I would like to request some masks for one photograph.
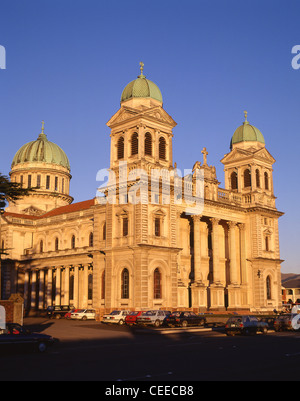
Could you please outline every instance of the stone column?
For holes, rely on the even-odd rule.
[[[29,283],[30,273],[27,269],[25,272],[24,293],[24,301],[25,309],[26,311],[29,307],[29,298],[30,300],[29,293]]]
[[[201,254],[200,233],[200,222],[201,216],[195,216],[192,216],[194,228],[194,242],[193,246],[194,250],[194,281],[199,283],[200,279],[201,267]]]
[[[86,266],[83,266],[83,299],[82,304],[83,302],[83,307],[86,308],[88,307],[88,265],[84,265]]]
[[[223,284],[220,279],[220,266],[219,243],[219,223],[220,219],[214,218],[210,218],[212,225],[212,241],[213,263],[213,283],[209,286],[210,302],[210,310],[225,310],[225,299],[224,288]]]
[[[58,267],[56,269],[56,281],[55,298],[55,305],[60,305],[61,303],[61,269],[62,268]]]
[[[70,270],[69,266],[66,266],[65,268],[64,285],[64,303],[65,305],[69,305],[70,300],[69,295],[69,290]]]
[[[52,268],[49,268],[47,274],[47,306],[51,306],[52,304]]]
[[[36,271],[34,270],[32,270],[31,275],[31,308],[34,309],[36,308]]]
[[[39,302],[38,309],[44,309],[44,271],[43,269],[39,271]]]
[[[246,233],[245,224],[240,224],[242,223],[238,224],[238,225],[240,236],[240,254],[241,274],[241,284],[245,284],[249,281],[247,280],[246,261]]]
[[[237,254],[239,253],[239,249],[237,247],[237,236],[236,238],[237,223],[231,221],[228,222],[229,232],[229,241],[230,249],[229,253],[230,265],[230,285],[228,285],[228,310],[234,310],[241,309],[241,289],[239,281],[239,276],[237,258]]]
[[[73,301],[75,309],[80,307],[79,304],[79,268],[78,266],[74,266],[74,290]]]
[[[215,218],[211,218],[212,226],[212,239],[213,259],[213,280],[214,284],[219,284],[220,282],[220,276],[219,255],[219,234],[218,229],[220,220]]]
[[[237,260],[236,236],[236,223],[231,221],[229,223],[228,221],[229,232],[230,252],[229,251],[230,259],[230,283],[233,284],[237,284],[238,282]]]

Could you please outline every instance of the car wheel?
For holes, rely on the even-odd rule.
[[[37,346],[37,348],[38,352],[42,353],[46,351],[47,347],[46,343],[42,342],[39,342]]]
[[[204,326],[205,324],[205,320],[200,320],[199,324],[200,326]]]
[[[154,327],[159,327],[160,325],[160,321],[158,320],[156,320],[154,324],[156,326]]]
[[[119,325],[124,325],[124,320],[122,318],[119,322]]]
[[[86,321],[87,320],[87,316],[84,316],[83,315],[82,320]]]
[[[268,330],[265,326],[262,330],[262,332],[265,336],[267,334]]]
[[[55,318],[57,319],[57,320],[61,318],[61,317],[58,313]]]
[[[188,322],[185,320],[183,321],[182,322],[182,327],[187,327],[188,326]]]

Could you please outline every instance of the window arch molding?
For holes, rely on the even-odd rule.
[[[128,306],[130,306],[132,297],[133,297],[133,267],[130,260],[128,260],[124,259],[118,263],[117,264],[113,270],[113,276],[116,278],[115,283],[115,287],[118,299],[121,300],[125,300],[128,302]],[[123,294],[123,289],[122,287],[124,283],[122,281],[125,268],[128,272],[128,274],[127,278],[129,279],[128,286],[128,292],[129,290],[128,298],[122,298]]]
[[[151,262],[149,266],[149,293],[154,302],[159,300],[159,302],[163,302],[166,298],[167,290],[168,286],[170,286],[170,276],[171,278],[170,270],[169,266],[167,262],[161,259],[156,259]],[[157,268],[160,274],[160,286],[161,298],[156,298],[154,297],[155,287],[155,272]]]
[[[146,156],[152,156],[153,154],[153,143],[152,134],[150,132],[146,132],[144,138],[144,152]]]
[[[158,155],[160,160],[167,160],[167,141],[165,137],[164,136],[160,136],[159,139],[159,144],[158,142],[159,149],[159,153]]]
[[[117,145],[117,160],[124,159],[125,153],[125,140],[123,135],[122,135],[118,138],[117,142],[116,147]]]
[[[270,275],[267,275],[266,280],[266,296],[267,300],[271,300],[272,298],[272,280]]]
[[[132,156],[138,155],[139,151],[139,136],[137,132],[133,132],[130,139],[131,155]]]

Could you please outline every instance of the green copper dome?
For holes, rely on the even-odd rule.
[[[42,131],[37,140],[28,143],[24,145],[18,150],[13,159],[11,167],[13,167],[20,163],[33,162],[40,162],[56,164],[64,167],[70,170],[70,166],[68,158],[63,150],[59,146],[52,142],[48,141],[47,137],[44,133],[44,125]]]
[[[138,76],[137,79],[129,83],[124,89],[121,96],[121,102],[125,101],[132,98],[151,98],[163,102],[162,95],[157,85],[151,81],[147,79],[143,74],[143,68],[144,64],[140,62],[141,70],[141,75]]]
[[[259,129],[258,129],[252,125],[247,121],[247,112],[245,112],[245,119],[244,124],[237,128],[232,137],[230,145],[230,148],[232,148],[232,145],[238,143],[248,141],[252,141],[259,142],[265,144],[265,141],[263,136]]]

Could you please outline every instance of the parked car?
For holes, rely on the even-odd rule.
[[[6,329],[0,330],[0,348],[2,351],[21,350],[31,350],[41,352],[45,352],[48,347],[53,345],[56,340],[51,336],[43,334],[31,332],[27,329],[20,325],[16,323],[6,323]]]
[[[125,318],[125,323],[128,325],[132,325],[136,324],[137,317],[141,315],[142,313],[142,311],[132,311],[134,312],[130,312]]]
[[[102,321],[100,322],[105,323],[109,323],[123,325],[125,322],[126,316],[131,312],[127,310],[115,310],[108,314],[104,315]]]
[[[225,327],[225,331],[227,335],[244,334],[248,335],[251,334],[255,334],[259,332],[266,334],[268,330],[268,323],[260,321],[254,316],[248,315],[243,316],[238,316],[230,317],[226,323]]]
[[[172,326],[179,326],[186,327],[190,325],[191,326],[200,325],[204,326],[206,323],[206,319],[202,314],[202,316],[190,311],[175,311],[170,314],[166,319],[166,324]]]
[[[73,312],[71,312],[71,319],[84,320],[95,320],[96,316],[95,310],[93,309],[80,309]]]
[[[47,309],[47,315],[49,319],[54,318],[59,319],[64,317],[67,312],[71,312],[74,308],[68,305],[57,305],[53,306],[48,306]]]
[[[169,316],[171,312],[162,310],[150,310],[143,312],[139,317],[138,315],[137,320],[136,319],[137,324],[146,325],[154,325],[155,327],[159,327],[164,324],[165,319]]]
[[[289,313],[290,314],[285,314],[277,316],[274,323],[274,328],[276,332],[287,330],[295,330],[295,328],[292,323],[294,318],[298,315],[300,320],[300,315]]]

